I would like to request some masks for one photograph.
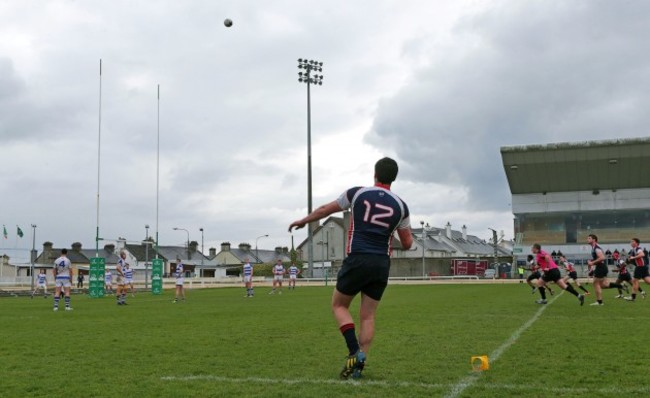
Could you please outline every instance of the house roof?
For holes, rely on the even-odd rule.
[[[139,244],[141,245],[129,244],[124,245],[128,251],[139,261],[146,261],[155,258],[155,251],[153,246],[151,245]],[[147,252],[146,247],[149,246],[148,257],[147,256]]]
[[[204,266],[209,265],[216,265],[215,261],[208,258],[198,251],[188,253],[187,248],[182,246],[158,246],[157,249],[158,254],[168,261],[174,261],[179,258],[182,260],[183,264],[190,265],[200,265],[203,263]]]
[[[111,251],[104,249],[99,249],[98,253],[99,257],[103,257],[105,260],[105,264],[117,264],[119,259],[118,255]],[[87,263],[91,257],[92,258],[96,257],[96,251],[93,249],[81,249],[81,254],[88,259]],[[69,249],[68,254],[72,253]]]
[[[249,258],[250,261],[258,263],[261,262],[255,255],[255,253],[251,250],[245,250],[238,248],[233,248],[231,247],[229,251],[229,252],[241,262],[244,263],[246,258]]]
[[[567,143],[559,143],[542,145],[508,146],[501,148],[502,162],[512,194],[519,194],[627,189],[650,188],[650,179],[638,177],[650,175],[650,163],[647,159],[647,155],[650,151],[650,137],[642,138],[621,139]]]
[[[476,236],[468,234],[466,238],[463,238],[463,232],[452,229],[450,242],[463,252],[467,254],[486,256],[493,255],[494,253],[494,248],[491,244]],[[442,250],[449,251],[457,251],[455,249],[441,239],[450,239],[446,237],[446,229],[433,227],[429,229],[427,243],[427,248],[433,250],[438,250],[429,247],[433,241],[437,243]],[[499,246],[498,251],[499,255],[508,255],[511,254]],[[422,232],[421,228],[417,229],[413,229],[413,233],[416,237],[421,236]],[[440,237],[437,239],[434,237]]]
[[[329,223],[331,222],[335,223],[340,226],[343,230],[345,230],[344,219],[340,217],[338,217],[330,216],[322,222],[323,223],[316,228],[315,228],[313,232],[314,236],[316,234],[322,229]],[[307,238],[300,242],[296,248],[297,249],[299,249],[305,245],[307,244],[308,238]],[[401,243],[399,243],[399,244],[401,248]]]
[[[41,252],[37,257],[35,263],[40,264],[45,264],[45,265],[53,263],[57,258],[61,256],[61,252],[62,248],[53,248],[48,252]],[[72,264],[88,263],[89,260],[83,253],[65,248],[69,251],[66,255]],[[49,255],[45,255],[49,253]]]
[[[279,259],[286,262],[291,260],[289,254],[281,252],[279,253],[275,250],[266,250],[258,249],[255,253],[257,258],[263,263],[274,263]]]

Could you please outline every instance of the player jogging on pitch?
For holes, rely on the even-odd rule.
[[[182,301],[185,301],[184,284],[184,268],[180,258],[178,258],[175,270],[175,275],[176,279],[175,284],[175,298],[173,302],[177,304],[179,297],[181,297]]]
[[[105,290],[108,292],[105,294],[113,294],[112,287],[112,274],[110,270],[106,268],[105,273]]]
[[[632,296],[624,298],[629,301],[635,301],[637,293],[640,288],[640,281],[642,280],[649,284],[650,284],[650,279],[649,266],[646,261],[647,257],[645,252],[640,246],[640,240],[634,237],[631,241],[631,246],[634,254],[628,257],[628,261],[632,261],[635,265]]]
[[[573,263],[569,262],[564,256],[560,256],[559,258],[560,264],[564,265],[567,275],[563,279],[565,283],[569,284],[570,281],[572,281],[583,291],[585,295],[591,294],[579,283],[577,272],[575,268]]]
[[[275,294],[276,289],[276,285],[279,286],[279,294],[282,294],[282,286],[284,275],[286,271],[280,259],[278,259],[276,264],[273,268],[273,276],[274,274],[272,291],[268,294]]]
[[[126,253],[122,251],[119,258],[116,269],[117,278],[116,279],[117,286],[116,291],[116,295],[117,305],[127,305],[126,300],[126,282],[125,271],[128,264],[126,260]]]
[[[627,293],[630,294],[629,286],[633,286],[632,276],[630,274],[627,268],[627,263],[625,259],[621,258],[617,260],[617,269],[613,270],[613,271],[618,273],[618,276],[616,282],[617,283],[624,287]],[[618,288],[618,295],[614,298],[624,298],[623,289]]]
[[[291,265],[288,270],[290,279],[289,280],[288,290],[295,290],[295,286],[297,277],[301,272],[297,266],[296,267],[294,263],[291,263]]]
[[[65,296],[65,311],[71,311],[70,302],[70,293],[72,278],[72,266],[70,261],[67,257],[67,249],[61,249],[61,256],[55,260],[53,273],[54,273],[55,280],[54,311],[58,311],[59,302],[61,293],[64,292]]]
[[[539,304],[547,304],[545,289],[546,284],[552,281],[561,287],[561,288],[577,297],[581,306],[584,304],[584,295],[580,294],[569,284],[565,283],[561,276],[560,270],[552,258],[550,254],[542,250],[540,244],[535,243],[532,247],[532,251],[536,258],[536,262],[540,267],[543,272],[542,278],[537,280],[537,285],[542,299],[535,301]]]
[[[537,280],[542,279],[542,274],[541,274],[539,265],[536,263],[533,255],[527,255],[527,262],[529,267],[528,269],[532,272],[527,278],[527,283],[532,289],[531,294],[534,294],[537,289]],[[548,286],[544,287],[548,290],[552,296],[555,292]]]
[[[46,273],[44,269],[41,269],[37,277],[37,284],[34,290],[31,295],[32,300],[34,296],[39,289],[43,289],[43,297],[46,298],[47,296],[47,279]]]
[[[242,271],[243,275],[243,279],[246,289],[246,297],[254,297],[254,290],[252,282],[253,272],[253,267],[250,263],[249,259],[245,257],[245,263]]]
[[[131,268],[129,263],[127,262],[125,267],[123,270],[125,277],[125,293],[126,295],[127,286],[127,284],[130,290],[131,296],[131,297],[135,297],[134,293],[135,293],[133,281],[134,274],[134,270]]]
[[[321,206],[307,216],[290,224],[289,230],[302,228],[307,224],[324,218],[334,213],[347,209],[351,209],[350,227],[346,251],[348,253],[338,274],[337,281],[332,300],[332,310],[340,331],[345,339],[349,354],[340,375],[343,379],[360,377],[365,365],[366,357],[374,336],[375,313],[387,284],[389,273],[391,244],[393,233],[397,230],[402,247],[407,250],[411,247],[413,240],[408,207],[398,196],[391,192],[390,188],[398,173],[398,165],[392,158],[382,158],[375,164],[374,187],[355,187],[347,190],[336,200]],[[349,309],[352,299],[361,292],[359,340],[357,340],[354,322]]]
[[[608,268],[605,262],[605,255],[598,243],[597,235],[591,234],[588,237],[588,242],[592,249],[591,255],[593,259],[588,261],[588,265],[594,266],[593,274],[594,278],[594,287],[597,301],[591,304],[591,306],[604,306],[602,298],[602,289],[612,288],[616,288],[620,289],[623,288],[620,284],[608,282],[607,276],[608,272]]]

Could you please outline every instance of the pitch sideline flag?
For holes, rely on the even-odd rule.
[[[23,238],[24,234],[20,227],[17,224],[17,235],[21,238]]]

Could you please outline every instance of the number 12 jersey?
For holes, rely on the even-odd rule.
[[[351,209],[350,229],[348,235],[347,254],[377,254],[390,255],[392,236],[394,231],[399,228],[406,228],[410,227],[409,211],[407,205],[396,195],[389,190],[381,186],[357,187],[346,190],[337,200],[338,205],[344,210]]]

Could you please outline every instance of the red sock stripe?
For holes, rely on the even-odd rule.
[[[345,333],[346,331],[350,329],[354,329],[355,327],[353,323],[351,323],[343,325],[339,328],[341,333]]]

